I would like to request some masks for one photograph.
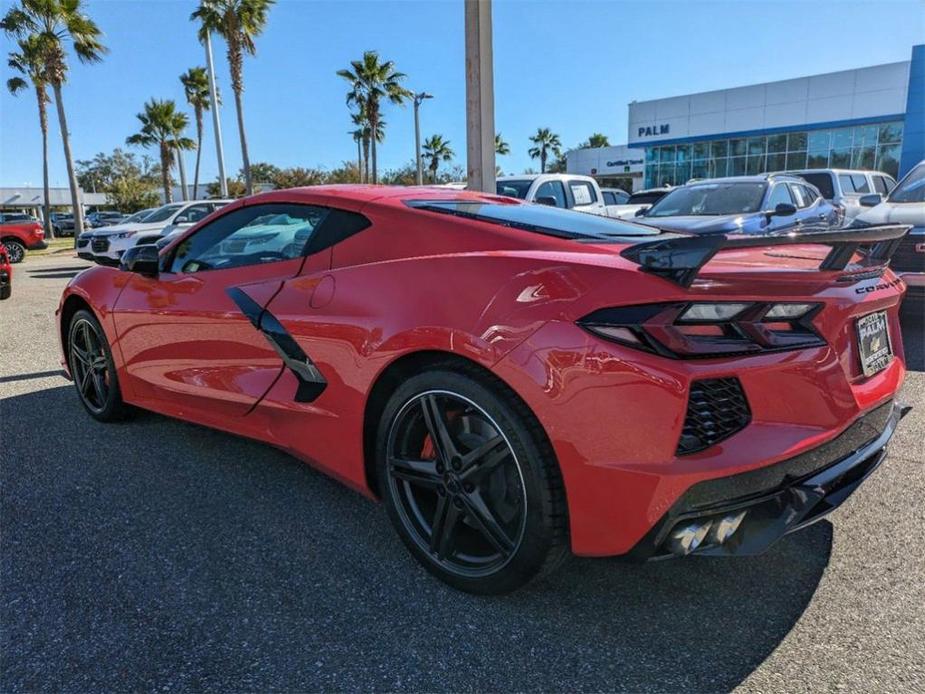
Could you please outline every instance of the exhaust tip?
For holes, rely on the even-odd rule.
[[[709,536],[709,544],[723,544],[737,531],[743,520],[747,512],[743,510],[740,512],[726,515],[714,521]]]
[[[703,521],[695,521],[682,524],[672,530],[666,543],[668,550],[672,553],[679,556],[684,556],[691,553],[701,545],[709,532],[713,523],[710,519]]]

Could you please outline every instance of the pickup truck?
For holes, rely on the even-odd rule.
[[[512,197],[531,202],[603,216],[616,217],[615,211],[605,203],[603,194],[596,180],[588,176],[572,174],[529,174],[531,175],[507,176],[498,178],[496,184],[496,194]]]

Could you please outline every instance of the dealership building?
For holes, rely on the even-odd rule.
[[[623,176],[623,188],[636,190],[668,184],[674,185],[698,178],[753,174],[791,169],[824,167],[878,169],[898,178],[925,157],[925,45],[913,46],[910,60],[856,69],[628,104],[628,145],[596,149],[574,150],[568,153],[568,172],[589,174],[606,183]]]

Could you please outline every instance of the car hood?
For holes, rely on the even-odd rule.
[[[925,226],[925,203],[898,203],[884,202],[874,207],[866,210],[856,217],[854,221],[869,224],[886,224],[890,223],[905,224],[916,226]]]
[[[106,227],[101,228],[92,233],[96,236],[106,236],[131,231],[137,232],[150,231],[158,231],[164,227],[164,223],[134,223],[132,224],[123,224]]]
[[[729,233],[740,232],[747,224],[755,218],[755,214],[742,214],[738,215],[692,216],[658,217],[640,217],[633,220],[639,223],[669,231],[676,231],[692,233]]]

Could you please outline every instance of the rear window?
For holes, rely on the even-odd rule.
[[[918,203],[925,202],[925,163],[919,163],[893,190],[888,199],[891,203]]]
[[[663,191],[650,191],[637,193],[630,196],[627,203],[632,205],[653,204],[662,198],[670,190],[666,189]]]
[[[523,200],[525,199],[533,181],[530,179],[518,180],[496,181],[496,194],[516,198]]]
[[[822,196],[827,200],[831,200],[835,197],[834,182],[831,174],[827,173],[800,173],[796,175],[805,180],[819,190]]]
[[[406,202],[409,207],[491,223],[506,227],[569,239],[616,241],[623,237],[658,236],[659,230],[621,220],[547,206],[489,203],[470,201],[438,201],[416,200]]]

